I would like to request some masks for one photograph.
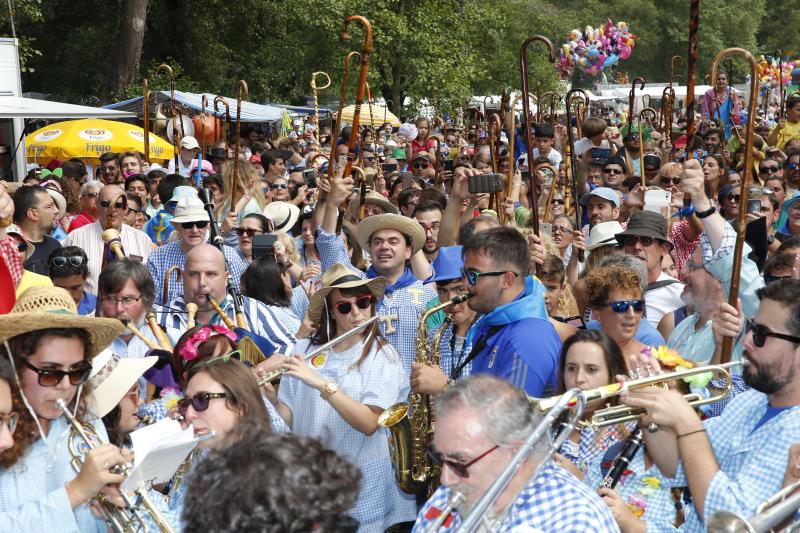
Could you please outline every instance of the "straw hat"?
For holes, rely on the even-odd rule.
[[[107,349],[99,353],[92,361],[92,369],[89,380],[91,384],[91,391],[87,396],[87,407],[96,417],[101,418],[110,412],[125,396],[144,372],[152,367],[158,360],[157,356],[127,358],[121,359]]]
[[[602,246],[609,245],[617,246],[618,244],[615,235],[624,230],[618,221],[609,221],[607,222],[599,223],[592,227],[587,245],[587,250],[591,251]]]
[[[373,295],[376,301],[380,300],[383,296],[386,284],[386,280],[382,277],[378,277],[369,279],[360,277],[351,270],[339,263],[335,263],[322,276],[322,285],[310,298],[307,313],[312,322],[319,323],[327,295],[335,289],[345,289],[366,286]]]
[[[379,230],[386,229],[392,229],[410,237],[412,242],[412,255],[420,250],[423,246],[426,239],[425,234],[417,221],[401,215],[388,213],[382,215],[378,215],[367,217],[360,222],[357,227],[357,234],[359,243],[364,250],[369,250],[369,241],[373,233]]]
[[[378,205],[387,213],[399,214],[399,210],[398,207],[381,194],[374,191],[370,191],[365,194],[365,205]],[[348,214],[351,218],[355,218],[357,216],[360,205],[360,195],[349,202],[348,209]]]
[[[21,334],[55,328],[76,328],[86,330],[90,338],[90,348],[87,357],[93,357],[112,343],[115,338],[125,329],[123,325],[118,319],[79,316],[73,299],[66,290],[58,287],[36,286],[28,289],[18,298],[10,313],[0,316],[0,343]]]
[[[261,213],[272,221],[274,229],[272,233],[288,233],[295,225],[300,215],[300,209],[294,204],[289,202],[277,201],[273,201],[266,205]]]

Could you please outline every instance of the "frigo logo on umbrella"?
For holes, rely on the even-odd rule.
[[[113,136],[112,132],[108,130],[97,128],[91,129],[85,129],[78,132],[78,136],[86,140],[91,141],[101,141],[110,140]]]
[[[34,140],[40,142],[45,142],[53,140],[61,136],[65,132],[61,129],[55,128],[56,129],[51,129],[41,132],[34,137]]]

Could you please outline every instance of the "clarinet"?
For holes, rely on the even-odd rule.
[[[628,467],[630,463],[643,444],[643,432],[638,426],[625,441],[620,453],[615,459],[611,468],[601,483],[600,488],[607,488],[614,489],[618,483],[622,475]]]

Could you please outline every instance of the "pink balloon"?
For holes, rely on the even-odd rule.
[[[632,50],[629,46],[624,46],[620,48],[619,55],[620,59],[625,60],[627,60],[630,56]]]

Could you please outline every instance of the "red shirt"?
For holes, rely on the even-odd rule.
[[[67,231],[69,233],[77,229],[86,225],[92,224],[96,220],[88,213],[82,211],[79,215],[74,218],[69,227]]]

